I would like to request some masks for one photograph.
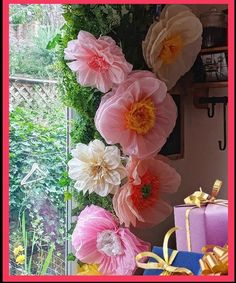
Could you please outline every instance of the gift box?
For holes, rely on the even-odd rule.
[[[163,247],[158,247],[154,246],[151,252],[143,252],[139,253],[136,257],[136,262],[137,266],[145,270],[143,275],[158,275],[162,276],[175,275],[199,275],[201,271],[200,265],[199,263],[203,256],[203,253],[198,253],[181,251],[173,250],[168,247],[168,242],[170,237],[174,232],[178,230],[178,227],[174,227],[169,230],[165,235],[163,243]],[[148,259],[149,258],[148,262],[144,262]]]
[[[183,205],[179,205],[174,207],[174,214],[175,226],[180,227],[176,232],[176,239],[177,249],[183,251],[201,252],[203,246],[210,245],[214,245],[223,246],[227,243],[228,239],[228,205],[226,200],[217,200],[215,197],[217,195],[215,191],[211,191],[216,195],[214,197],[205,193],[200,190],[196,192],[192,195],[185,199],[187,204]],[[193,201],[195,204],[190,205]]]
[[[190,270],[193,274],[194,275],[198,275],[200,272],[200,268],[199,261],[203,256],[203,254],[199,253],[180,251],[178,251],[178,253],[175,258],[172,264],[174,266],[186,268]],[[160,275],[163,271],[164,270],[156,269],[145,269],[143,275]],[[152,252],[158,255],[163,258],[163,248],[154,246],[152,250]],[[168,251],[169,257],[173,251],[172,249],[168,249]],[[150,257],[149,262],[155,262],[155,259],[151,258]]]

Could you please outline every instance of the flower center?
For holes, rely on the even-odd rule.
[[[91,167],[91,172],[93,176],[94,177],[99,175],[100,176],[102,174],[103,168],[101,165],[95,165]]]
[[[109,65],[104,59],[104,58],[98,55],[95,55],[91,57],[91,58],[88,62],[88,66],[92,69],[99,72],[103,72],[107,70],[108,70]]]
[[[126,112],[125,116],[126,120],[126,124],[127,128],[128,128],[135,131],[139,134],[146,134],[149,130],[153,128],[155,124],[156,110],[153,101],[149,98],[133,103],[131,106],[130,110]]]
[[[114,231],[110,230],[105,230],[100,233],[98,233],[97,240],[97,248],[100,252],[105,254],[109,256],[114,256],[123,254],[124,252],[121,242],[119,238],[115,233]]]
[[[164,64],[168,64],[172,63],[176,60],[180,53],[183,48],[183,43],[182,39],[180,35],[175,35],[165,40],[164,39],[163,46],[161,52],[159,56],[162,60]]]
[[[141,190],[142,190],[142,194],[143,198],[146,198],[150,195],[152,187],[151,184],[147,184],[143,186]]]
[[[138,185],[133,185],[131,179],[131,199],[134,206],[138,211],[140,211],[146,207],[150,207],[156,202],[158,198],[159,182],[158,178],[147,171],[141,178],[141,183]]]

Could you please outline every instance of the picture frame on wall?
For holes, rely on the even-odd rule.
[[[172,160],[183,159],[184,157],[184,96],[180,89],[178,88],[174,88],[169,92],[172,97],[177,107],[177,117],[175,126],[172,132],[168,138],[165,144],[159,153],[167,157]]]

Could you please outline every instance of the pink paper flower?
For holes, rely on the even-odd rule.
[[[135,71],[130,74],[124,82],[114,88],[113,91],[105,95],[102,99],[95,117],[95,124],[97,129],[109,145],[112,144],[120,143],[125,154],[134,156],[141,159],[156,155],[165,143],[167,138],[174,128],[177,116],[177,109],[175,103],[172,98],[167,92],[166,84],[155,77],[152,72],[146,71]]]
[[[157,160],[153,158],[144,160],[131,159],[128,165],[129,175],[130,173],[129,181],[117,191],[113,198],[113,206],[120,223],[124,223],[126,227],[130,226],[131,224],[135,227],[143,228],[144,227],[151,227],[163,221],[168,216],[169,216],[172,210],[171,206],[165,202],[162,198],[163,193],[172,193],[176,192],[181,182],[181,178],[174,168],[170,167],[160,155]]]
[[[121,48],[117,46],[114,40],[110,37],[106,36],[102,36],[97,39],[91,34],[85,31],[80,31],[76,40],[69,41],[67,47],[64,51],[66,60],[73,60],[73,62],[67,63],[71,70],[76,72],[78,83],[84,86],[88,86],[95,87],[104,93],[110,90],[113,84],[117,84],[121,83],[132,69],[132,65],[127,62],[122,52]]]
[[[78,218],[77,224],[72,235],[72,244],[76,252],[75,254],[78,259],[84,263],[91,264],[95,264],[99,265],[98,271],[105,275],[132,275],[136,267],[135,258],[136,255],[141,252],[150,250],[150,244],[139,239],[130,232],[128,228],[119,228],[117,219],[111,213],[100,207],[93,205],[86,207],[80,214]]]

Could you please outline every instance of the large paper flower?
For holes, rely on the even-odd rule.
[[[163,193],[171,193],[176,192],[180,184],[181,178],[174,168],[171,167],[158,156],[158,160],[153,158],[144,160],[136,160],[132,159],[128,167],[130,175],[128,182],[117,191],[113,198],[113,207],[121,223],[124,223],[126,227],[130,226],[131,224],[135,227],[143,228],[144,227],[151,227],[159,223],[169,216],[172,210],[171,206],[162,199]]]
[[[123,178],[127,175],[125,167],[121,163],[120,153],[119,149],[115,146],[105,146],[102,142],[98,140],[94,140],[87,145],[81,143],[77,144],[76,149],[72,150],[72,154],[73,158],[68,162],[69,170],[69,177],[74,180],[76,180],[75,187],[78,191],[82,191],[85,193],[87,190],[90,193],[94,192],[101,196],[106,196],[110,193],[114,193],[119,186]]]
[[[151,68],[158,78],[166,82],[168,90],[174,86],[180,77],[186,73],[192,66],[201,48],[202,40],[202,25],[199,19],[191,12],[189,8],[184,5],[167,5],[161,14],[159,22],[153,23],[150,27],[142,46],[143,48],[143,54],[148,66]]]
[[[75,255],[80,261],[90,264],[98,264],[99,266],[98,271],[105,275],[132,275],[136,266],[135,257],[139,252],[146,251],[150,249],[149,243],[144,242],[131,233],[128,228],[119,228],[116,218],[109,212],[102,208],[97,206],[92,205],[86,207],[80,214],[72,236],[72,244],[76,252]]]
[[[177,108],[171,96],[166,93],[166,85],[162,81],[158,80],[152,72],[146,71],[137,71],[131,73],[124,82],[103,97],[95,117],[95,124],[97,129],[104,138],[108,144],[113,144],[120,143],[125,154],[135,156],[139,158],[145,158],[156,154],[162,147],[165,143],[167,138],[174,128],[177,115]]]
[[[132,65],[127,62],[122,52],[121,48],[117,46],[114,40],[110,37],[106,36],[102,36],[97,39],[91,34],[85,31],[80,31],[76,40],[69,41],[67,47],[64,51],[66,60],[73,60],[73,62],[67,63],[71,70],[76,72],[78,83],[84,86],[88,86],[95,87],[104,93],[110,90],[113,84],[117,84],[121,83],[132,69]]]

